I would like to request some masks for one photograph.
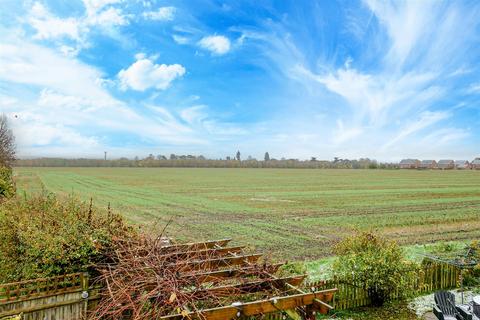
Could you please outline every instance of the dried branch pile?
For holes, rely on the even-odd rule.
[[[97,281],[101,282],[104,287],[98,307],[89,315],[92,320],[109,319],[154,319],[171,314],[186,314],[206,308],[217,307],[237,301],[239,295],[252,299],[280,294],[285,290],[284,284],[277,281],[270,274],[278,269],[279,265],[263,264],[258,263],[259,255],[243,255],[241,247],[225,247],[229,240],[179,245],[167,245],[160,239],[145,238],[133,241],[118,241],[108,263],[98,265],[97,269],[100,275]]]

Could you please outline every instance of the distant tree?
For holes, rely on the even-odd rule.
[[[240,151],[237,151],[236,156],[237,157],[235,157],[237,161],[241,161],[241,155]]]
[[[270,161],[270,156],[268,152],[265,152],[264,159],[265,163],[266,162]]]
[[[147,158],[145,159],[148,160],[154,160],[155,158],[153,154],[149,154]]]
[[[231,159],[230,155],[229,157],[228,155],[226,158],[227,161],[230,161]]]
[[[15,140],[12,132],[9,126],[7,118],[4,114],[0,116],[0,166],[11,167],[16,158],[15,157]]]
[[[176,160],[177,158],[178,157],[174,154],[170,154],[170,160]]]
[[[317,161],[316,157],[311,157],[311,161],[310,159],[311,162],[316,162]]]

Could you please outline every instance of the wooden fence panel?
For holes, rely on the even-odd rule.
[[[22,314],[22,319],[29,320],[57,320],[61,319],[70,320],[77,320],[81,319],[85,316],[89,300],[82,297],[82,293],[88,290],[88,278],[85,274],[79,273],[44,279],[38,279],[8,284],[0,285],[0,318]]]
[[[459,269],[447,264],[434,264],[418,271],[417,276],[409,280],[408,286],[414,289],[418,293],[428,293],[436,290],[456,288],[458,285],[460,273]],[[370,305],[371,303],[366,290],[362,288],[362,284],[348,284],[332,279],[330,280],[325,280],[309,284],[308,286],[320,290],[335,288],[339,289],[335,296],[333,304],[335,309],[340,310]],[[394,299],[400,297],[400,292],[394,292],[391,297]]]

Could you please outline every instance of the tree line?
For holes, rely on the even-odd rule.
[[[223,159],[209,159],[201,155],[197,156],[193,155],[180,155],[172,154],[168,156],[162,155],[155,156],[152,154],[144,158],[135,157],[134,159],[123,158],[115,159],[96,159],[80,158],[76,159],[56,158],[48,158],[20,159],[15,162],[15,166],[22,167],[188,167],[211,168],[301,168],[324,169],[393,169],[398,168],[398,164],[390,163],[381,163],[368,158],[352,159],[354,160],[337,158],[337,157],[332,160],[318,160],[314,157],[308,160],[292,159],[283,158],[279,159],[271,158],[268,152],[266,152],[263,160],[258,160],[250,156],[245,159],[241,159],[241,154],[239,151],[232,157],[227,157]]]

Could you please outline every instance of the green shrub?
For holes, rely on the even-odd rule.
[[[472,288],[480,286],[480,243],[477,239],[477,241],[473,241],[467,248],[467,259],[472,262],[477,262],[476,266],[468,270],[464,273],[464,277],[463,282],[466,287],[472,287]]]
[[[346,238],[335,246],[335,251],[337,258],[333,266],[334,275],[340,280],[349,283],[362,286],[368,293],[373,305],[380,306],[386,301],[390,300],[395,292],[398,292],[398,298],[407,297],[413,292],[413,288],[410,288],[411,279],[416,276],[416,265],[405,260],[403,250],[396,242],[387,240],[380,237],[371,232],[360,232],[352,236]]]
[[[15,187],[12,176],[12,169],[7,167],[0,167],[0,198],[7,198],[11,197],[16,194],[15,193]]]
[[[281,266],[278,272],[278,275],[283,277],[300,275],[305,274],[307,273],[307,269],[304,262],[288,262]]]
[[[8,282],[75,272],[88,271],[90,266],[95,263],[101,261],[110,249],[112,240],[116,237],[132,237],[133,232],[119,215],[97,209],[72,197],[61,199],[52,194],[38,196],[30,199],[17,197],[5,201],[0,207],[0,282]]]

